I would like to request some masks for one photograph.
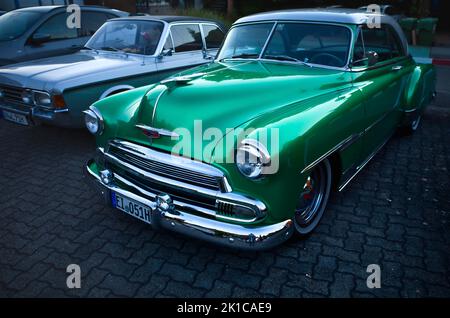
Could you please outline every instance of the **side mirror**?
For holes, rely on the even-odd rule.
[[[354,67],[360,67],[364,66],[366,67],[370,67],[378,63],[379,57],[378,58],[378,53],[374,51],[368,51],[365,56],[364,58],[358,60],[352,61],[351,66]]]
[[[214,56],[210,55],[207,51],[205,47],[203,47],[202,50],[203,58],[206,60],[213,60],[214,58]]]
[[[39,45],[43,43],[47,42],[51,39],[51,35],[49,34],[40,33],[36,33],[32,36],[31,41],[31,43],[37,45]]]
[[[163,51],[158,55],[158,59],[161,59],[166,56],[172,56],[173,54],[173,49],[171,48],[169,49],[163,49]]]
[[[368,53],[367,51],[367,56],[368,66],[370,67],[378,63],[379,57],[377,52],[373,51],[369,51]]]

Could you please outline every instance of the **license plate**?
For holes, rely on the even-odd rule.
[[[127,198],[119,194],[113,192],[111,197],[112,201],[112,205],[119,210],[140,220],[146,223],[151,224],[152,222],[151,217],[152,211],[149,207],[135,201]]]
[[[28,126],[29,124],[26,116],[21,114],[19,114],[7,111],[3,111],[3,116],[6,120],[19,124]]]

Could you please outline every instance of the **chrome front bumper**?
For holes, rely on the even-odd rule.
[[[74,121],[70,115],[68,109],[46,109],[39,107],[33,106],[29,106],[17,105],[11,106],[0,103],[0,112],[4,110],[10,112],[26,116],[31,126],[32,125],[36,125],[40,123],[49,123],[57,126],[66,127],[79,127],[80,123]]]
[[[227,246],[240,249],[251,250],[266,250],[281,244],[290,238],[293,233],[293,225],[292,220],[287,220],[276,224],[265,226],[244,226],[220,221],[176,210],[168,212],[162,211],[158,208],[154,199],[157,196],[134,185],[133,188],[148,195],[138,195],[120,187],[114,181],[107,184],[103,182],[99,175],[90,167],[95,163],[91,160],[86,165],[84,171],[86,177],[91,185],[101,193],[106,204],[111,206],[111,192],[115,192],[150,207],[153,211],[152,220],[152,226],[157,229],[165,229],[179,233],[215,244]]]

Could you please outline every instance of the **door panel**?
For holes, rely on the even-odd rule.
[[[355,73],[354,83],[358,86],[365,98],[365,126],[363,155],[368,158],[384,144],[395,131],[401,118],[401,110],[403,99],[403,93],[405,89],[408,78],[409,70],[409,62],[405,55],[405,50],[402,46],[401,42],[393,29],[387,25],[382,25],[382,28],[374,29],[363,28],[365,55],[369,51],[377,52],[379,58],[378,63],[360,72]]]

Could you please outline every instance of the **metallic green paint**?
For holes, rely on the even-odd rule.
[[[179,75],[202,74],[182,85],[176,85],[169,88],[162,84],[147,86],[99,101],[94,105],[102,114],[105,121],[105,132],[97,138],[98,146],[104,147],[110,139],[119,138],[164,151],[170,152],[177,141],[166,138],[156,139],[152,142],[134,125],[143,124],[172,131],[182,127],[193,133],[195,120],[202,120],[204,129],[215,127],[223,131],[227,128],[255,128],[254,135],[260,129],[279,128],[279,153],[271,153],[272,157],[279,156],[280,168],[278,173],[256,180],[251,180],[243,176],[234,164],[216,163],[214,148],[203,158],[194,153],[194,158],[213,164],[225,173],[234,191],[262,200],[268,207],[268,216],[254,224],[271,224],[292,218],[299,193],[315,163],[326,157],[333,165],[336,186],[343,185],[392,134],[402,121],[406,112],[416,108],[423,110],[434,92],[435,78],[434,67],[427,65],[416,65],[412,58],[405,57],[380,65],[373,69],[340,70],[309,67],[291,63],[260,61],[256,60],[217,62],[184,72]],[[392,66],[401,66],[401,70],[393,71]],[[232,152],[223,156],[234,156]]]

